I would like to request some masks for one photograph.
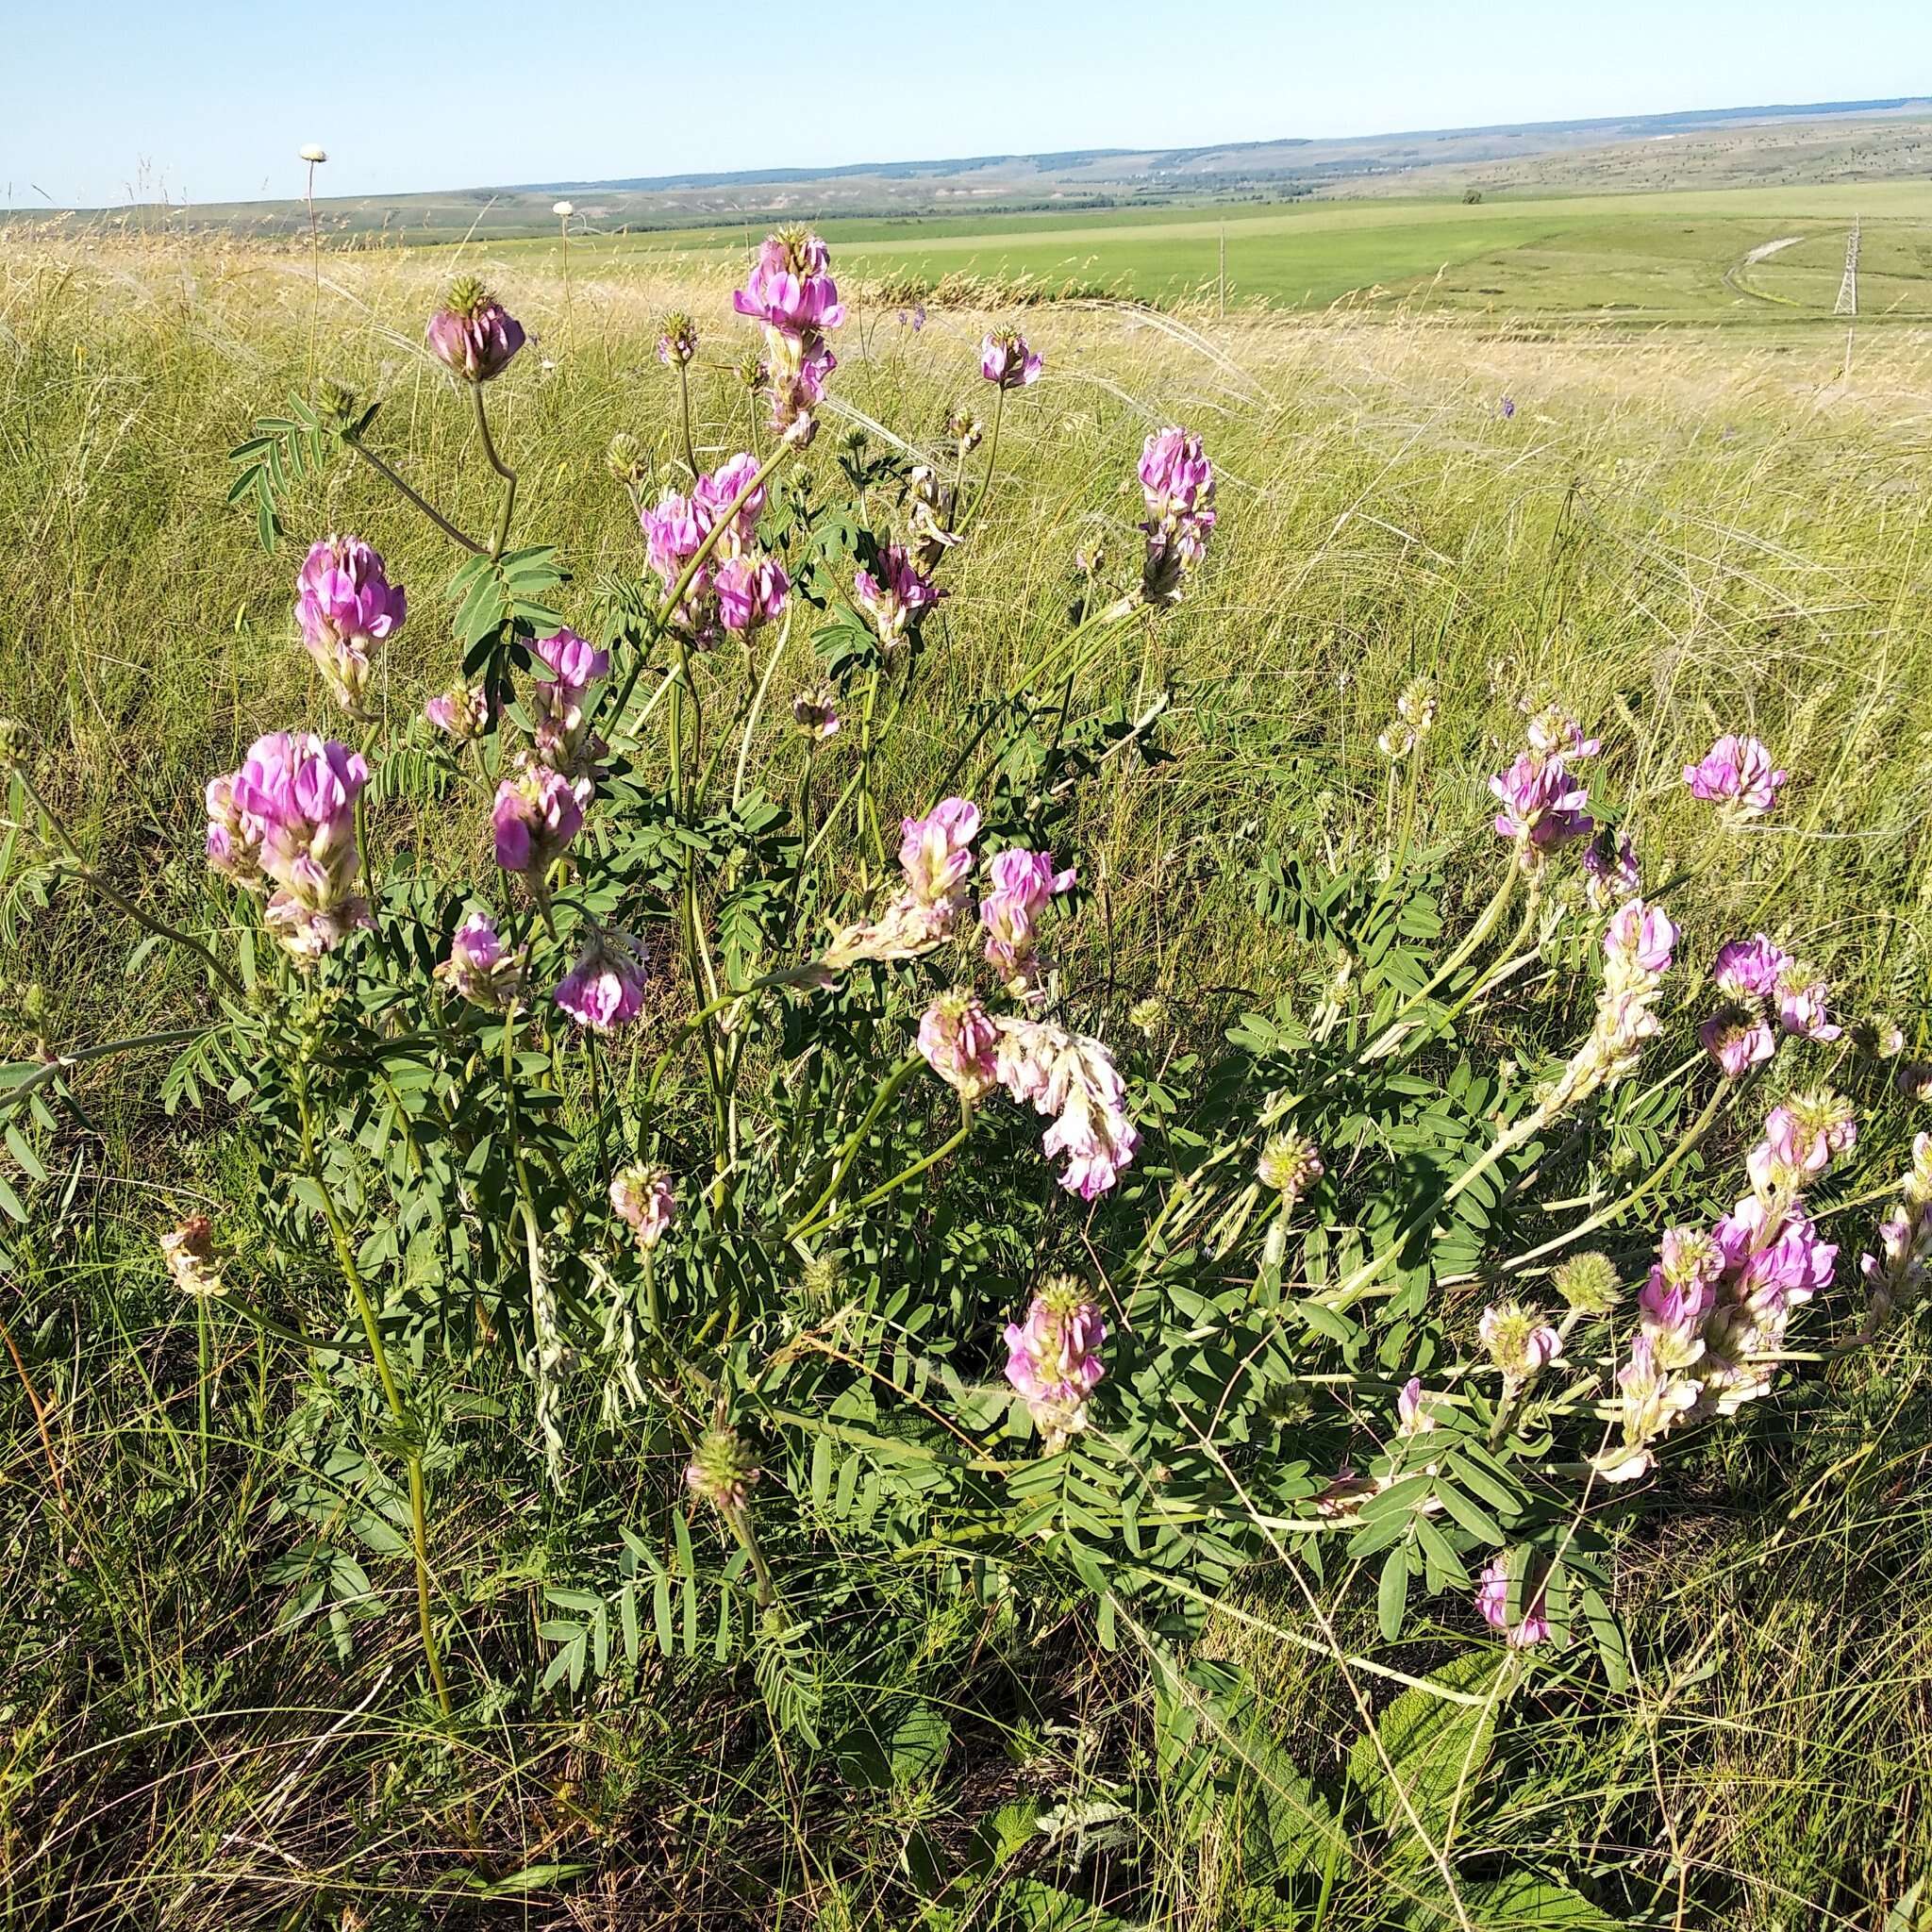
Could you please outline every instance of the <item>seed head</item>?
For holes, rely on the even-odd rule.
[[[1587,1315],[1604,1314],[1613,1307],[1621,1296],[1622,1285],[1615,1266],[1602,1252],[1591,1251],[1575,1256],[1557,1269],[1554,1278],[1556,1287],[1571,1308]]]

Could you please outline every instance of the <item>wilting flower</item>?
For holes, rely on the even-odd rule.
[[[503,870],[524,874],[538,881],[581,829],[584,810],[591,792],[588,778],[569,779],[549,766],[525,758],[512,774],[500,782],[491,813],[496,862]]]
[[[1203,560],[1218,515],[1213,508],[1216,478],[1199,437],[1182,426],[1169,426],[1146,438],[1139,466],[1147,515],[1141,527],[1147,541],[1142,571],[1142,597],[1152,607],[1178,602],[1184,576]]]
[[[1319,1151],[1312,1140],[1292,1131],[1273,1135],[1264,1145],[1257,1162],[1257,1174],[1262,1187],[1278,1196],[1284,1210],[1291,1208],[1326,1172]]]
[[[644,967],[635,941],[628,934],[594,926],[591,937],[570,971],[554,991],[555,1002],[578,1024],[598,1033],[608,1033],[634,1020],[641,1009],[645,987]]]
[[[472,686],[459,685],[426,701],[424,708],[424,716],[428,723],[458,744],[463,744],[482,732],[490,722],[491,711],[488,696],[483,687],[479,684]]]
[[[878,552],[876,572],[859,569],[854,578],[854,600],[871,622],[882,643],[890,648],[903,641],[909,626],[945,594],[915,567],[905,549],[897,544],[886,544]]]
[[[836,693],[828,685],[819,684],[802,691],[793,697],[791,708],[794,724],[811,744],[823,743],[840,731],[841,722],[836,703]]]
[[[956,409],[948,416],[947,432],[958,443],[961,457],[971,454],[983,440],[984,428],[979,419],[967,410]]]
[[[666,366],[686,366],[694,359],[698,346],[698,333],[692,317],[682,311],[671,311],[663,317],[657,346],[658,358]]]
[[[1583,808],[1589,804],[1586,790],[1572,779],[1560,756],[1541,756],[1528,750],[1519,755],[1506,772],[1491,776],[1489,786],[1501,808],[1493,821],[1495,832],[1516,842],[1523,866],[1533,868],[1546,852],[1592,832],[1595,823]]]
[[[673,1177],[665,1167],[645,1163],[634,1163],[621,1170],[609,1182],[608,1196],[614,1213],[634,1231],[640,1250],[647,1254],[655,1248],[675,1221],[677,1202]]]
[[[982,340],[980,365],[983,377],[1005,391],[1030,385],[1041,377],[1043,366],[1041,358],[1030,349],[1024,338],[1018,330],[1008,326],[990,331]]]
[[[762,1474],[737,1431],[722,1424],[707,1430],[700,1439],[686,1473],[686,1484],[699,1499],[708,1503],[727,1518],[741,1516],[747,1507],[749,1491]]]
[[[492,920],[483,912],[471,913],[453,935],[448,958],[435,969],[434,976],[460,997],[479,1006],[500,1010],[508,1008],[517,995],[519,980],[517,960],[506,948]]]
[[[1525,1594],[1522,1600],[1520,1620],[1512,1626],[1508,1620],[1508,1567],[1507,1556],[1500,1553],[1482,1571],[1474,1604],[1486,1623],[1504,1636],[1505,1642],[1511,1648],[1527,1648],[1547,1640],[1552,1631],[1546,1613],[1543,1590],[1539,1588],[1533,1595]]]
[[[1719,737],[1702,761],[1684,768],[1684,779],[1695,798],[1720,803],[1723,821],[1732,826],[1761,818],[1774,808],[1778,790],[1787,782],[1788,773],[1774,768],[1769,750],[1756,738],[1728,734]]]
[[[297,576],[294,612],[306,646],[337,698],[353,717],[364,717],[372,646],[388,639],[404,625],[408,603],[402,587],[390,585],[382,557],[358,537],[332,535],[311,546]]]
[[[431,318],[426,332],[431,351],[460,379],[480,383],[494,379],[522,347],[526,340],[523,327],[474,277],[465,277],[453,286],[445,302]]]
[[[1426,679],[1413,680],[1398,696],[1395,708],[1396,717],[1378,736],[1377,744],[1384,756],[1398,761],[1407,757],[1433,730],[1437,719],[1438,702],[1433,683]]]
[[[1699,1027],[1699,1041],[1718,1063],[1726,1080],[1738,1080],[1752,1067],[1771,1058],[1776,1049],[1776,1038],[1770,1025],[1732,1009],[1709,1017]]]
[[[1068,1156],[1060,1185],[1090,1201],[1110,1189],[1137,1153],[1140,1137],[1125,1110],[1125,1087],[1106,1047],[1098,1040],[1072,1034],[1046,1021],[1002,1017],[995,1069],[998,1079],[1014,1100],[1029,1102],[1039,1114],[1056,1116],[1041,1143],[1047,1157]]]
[[[1562,1355],[1562,1339],[1557,1329],[1514,1300],[1488,1306],[1478,1318],[1477,1335],[1508,1385],[1523,1384]]]
[[[1584,852],[1585,892],[1592,908],[1600,909],[1641,895],[1641,878],[1634,846],[1626,835],[1620,838],[1610,827],[1600,827]]]
[[[1601,740],[1587,736],[1576,719],[1559,706],[1552,704],[1531,716],[1526,734],[1529,748],[1539,758],[1560,757],[1570,761],[1594,757],[1601,749]]]
[[[1051,854],[1017,846],[999,853],[988,864],[993,887],[980,901],[979,920],[986,932],[985,956],[1012,991],[1024,992],[1032,983],[1038,952],[1035,929],[1041,912],[1052,898],[1073,889],[1076,875],[1074,868],[1056,871]]]
[[[356,839],[355,802],[369,776],[363,758],[336,741],[307,734],[275,733],[257,740],[239,769],[208,782],[207,850],[209,865],[252,891],[273,887],[263,917],[271,932],[290,954],[305,963],[329,951],[368,920],[367,903],[354,890],[361,868]]]
[[[227,1291],[214,1242],[211,1224],[207,1216],[196,1213],[159,1236],[159,1245],[175,1287],[190,1296],[204,1298],[219,1297]]]
[[[923,1015],[917,1034],[918,1050],[938,1075],[969,1101],[978,1101],[996,1086],[995,1055],[999,1035],[993,1020],[969,990],[956,989],[939,995]]]
[[[957,796],[943,801],[923,819],[904,818],[899,856],[905,886],[877,919],[842,928],[822,957],[821,965],[836,972],[862,960],[891,961],[918,957],[949,937],[967,898],[967,884],[973,866],[972,845],[980,826],[977,808]]]
[[[956,487],[943,481],[928,465],[916,465],[908,479],[907,501],[910,539],[909,558],[914,570],[928,575],[941,560],[946,550],[961,541],[953,525],[957,503]]]
[[[1859,1264],[1867,1284],[1869,1306],[1862,1332],[1867,1339],[1876,1335],[1891,1318],[1918,1302],[1932,1275],[1932,1134],[1921,1133],[1914,1139],[1910,1162],[1899,1184],[1899,1195],[1878,1228],[1879,1254],[1862,1254]]]
[[[1005,1375],[1021,1396],[1050,1454],[1087,1426],[1087,1401],[1105,1373],[1099,1353],[1108,1332],[1101,1312],[1075,1277],[1061,1274],[1048,1279],[1031,1301],[1023,1324],[1007,1324],[1003,1334],[1008,1356]]]

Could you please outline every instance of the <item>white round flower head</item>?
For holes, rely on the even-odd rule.
[[[575,213],[574,204],[565,198],[555,203],[553,207],[553,213],[560,217],[567,219]]]
[[[299,158],[312,165],[325,162],[328,158],[326,152],[320,144],[312,143],[304,146],[300,151]]]

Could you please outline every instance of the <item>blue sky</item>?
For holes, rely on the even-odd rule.
[[[300,192],[299,147],[317,141],[330,151],[323,192],[352,193],[1091,146],[1174,145],[1765,103],[1890,96],[1932,91],[1932,5],[1926,0],[1854,0],[1830,8],[1775,0],[1473,0],[1461,5],[1356,0],[1059,0],[983,5],[836,0],[828,4],[525,4],[207,0],[169,8],[146,0],[23,0],[0,40],[0,206],[102,205],[163,187],[173,199],[213,200]]]

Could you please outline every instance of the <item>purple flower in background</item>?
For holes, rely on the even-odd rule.
[[[432,351],[458,378],[479,383],[494,379],[525,343],[524,327],[475,278],[465,278],[454,286],[445,304],[432,316],[425,332]]]
[[[516,994],[518,979],[517,962],[505,947],[493,923],[487,913],[472,913],[453,935],[448,958],[435,969],[434,976],[460,997],[479,1006],[501,1010],[508,1006]]]
[[[425,701],[423,717],[434,727],[458,744],[462,744],[481,733],[490,723],[491,711],[487,695],[481,684],[474,686],[459,686]]]
[[[674,311],[663,317],[657,347],[658,358],[667,367],[684,367],[695,358],[699,342],[696,325],[690,315],[681,311]]]
[[[899,325],[915,332],[923,330],[927,318],[925,307],[921,303],[909,310],[902,308],[898,311],[897,318]]]
[[[620,1171],[609,1183],[608,1196],[613,1211],[635,1234],[640,1250],[648,1255],[675,1223],[677,1201],[673,1176],[665,1167],[645,1163],[634,1163]]]
[[[1029,347],[1024,336],[1013,327],[1002,327],[989,332],[981,341],[981,375],[1004,391],[1028,386],[1040,378],[1043,368],[1042,358]]]
[[[338,699],[353,717],[364,717],[372,645],[386,640],[404,625],[408,604],[403,588],[390,584],[381,556],[358,537],[331,535],[311,546],[297,576],[294,612],[306,647]]]
[[[1181,426],[1169,426],[1146,438],[1138,469],[1148,516],[1141,527],[1148,542],[1142,571],[1143,600],[1156,608],[1178,602],[1184,576],[1204,559],[1208,539],[1216,524],[1214,471],[1198,436]]]
[[[1505,393],[1499,401],[1498,409],[1500,415],[1505,421],[1512,419],[1516,411],[1516,403],[1511,395]]]
[[[1829,986],[1818,974],[1796,961],[1787,958],[1776,975],[1775,988],[1778,1022],[1785,1033],[1819,1041],[1839,1040],[1844,1029],[1830,1019],[1828,1010]]]
[[[1778,791],[1788,781],[1788,773],[1774,768],[1768,749],[1755,738],[1727,734],[1717,739],[1702,761],[1684,768],[1684,779],[1695,798],[1719,803],[1723,821],[1733,826],[1761,818],[1774,808]]]
[[[625,933],[596,928],[571,970],[554,990],[555,1002],[578,1024],[595,1032],[608,1033],[634,1020],[642,1008],[645,986],[644,968],[634,941]]]

